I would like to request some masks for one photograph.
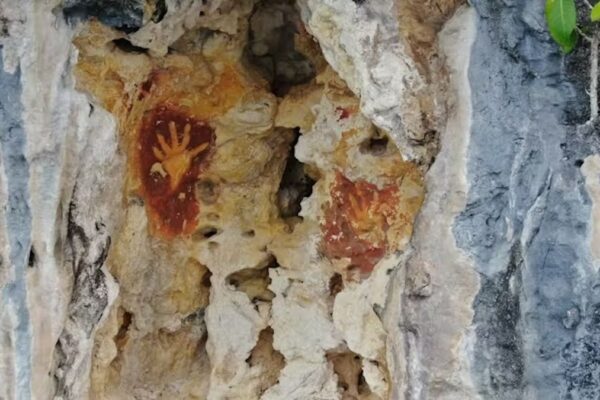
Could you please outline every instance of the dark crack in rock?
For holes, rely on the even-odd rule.
[[[295,156],[295,147],[298,141],[300,134],[299,130],[294,131],[295,138],[291,144],[286,165],[280,184],[277,195],[277,206],[281,217],[284,218],[298,217],[301,210],[301,202],[312,194],[313,188],[315,181],[307,173],[305,169],[305,165],[298,160]]]
[[[92,18],[96,18],[107,25],[127,32],[132,32],[140,28],[143,23],[145,0],[65,0],[63,4],[63,13],[66,19],[73,22]],[[156,18],[165,14],[161,7],[157,7],[157,14]]]
[[[481,289],[475,301],[478,305],[474,318],[477,336],[486,338],[485,342],[481,340],[475,344],[475,370],[479,372],[479,377],[485,384],[483,391],[488,399],[501,394],[508,398],[518,398],[522,397],[523,363],[522,343],[519,330],[520,312],[519,294],[521,283],[520,272],[522,261],[518,244],[514,244],[507,270],[496,274],[492,279],[482,275]]]
[[[307,82],[315,76],[315,68],[307,58],[295,49],[294,36],[301,25],[300,18],[292,2],[285,0],[276,1],[263,1],[259,3],[250,19],[250,38],[245,52],[248,60],[271,84],[273,92],[279,96],[284,96],[292,86]]]
[[[107,277],[102,269],[109,250],[111,239],[102,223],[95,223],[93,231],[86,230],[84,221],[88,216],[79,214],[76,206],[77,196],[77,186],[69,208],[67,239],[68,245],[67,256],[73,269],[74,279],[74,284],[71,301],[68,309],[68,320],[56,346],[55,361],[57,365],[55,373],[56,389],[56,396],[65,399],[72,399],[71,386],[76,382],[71,382],[68,378],[73,375],[65,374],[65,369],[71,369],[82,366],[77,365],[81,358],[79,341],[90,339],[93,331],[107,307],[108,303]]]

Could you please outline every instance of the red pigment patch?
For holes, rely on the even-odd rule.
[[[152,226],[161,237],[169,239],[181,234],[191,234],[196,226],[199,209],[194,192],[194,185],[200,173],[205,167],[214,146],[215,137],[214,130],[203,121],[197,120],[170,106],[165,105],[147,112],[144,116],[138,138],[139,142],[139,162],[142,185],[142,194],[146,202]],[[172,123],[174,123],[177,141],[173,144]],[[189,139],[184,138],[186,130]],[[163,137],[162,144],[158,135]],[[169,148],[164,147],[165,142]]]
[[[324,237],[322,249],[328,258],[350,258],[352,265],[359,268],[363,274],[368,276],[376,264],[385,254],[387,250],[387,240],[386,233],[396,213],[395,207],[398,203],[398,188],[391,185],[379,190],[376,185],[363,181],[353,182],[340,173],[337,173],[335,182],[332,186],[331,193],[332,200],[325,212],[325,223],[322,227]]]
[[[149,94],[151,89],[152,89],[152,82],[150,79],[144,82],[143,82],[139,89],[138,96],[138,100],[142,100]]]
[[[350,110],[346,108],[341,107],[337,106],[339,107],[336,107],[336,111],[338,114],[338,121],[345,119],[347,119],[351,114]]]
[[[142,83],[139,87],[138,94],[138,100],[142,100],[143,99],[150,94],[155,82],[159,79],[159,74],[160,76],[161,72],[157,70],[153,70],[150,74],[147,80]]]

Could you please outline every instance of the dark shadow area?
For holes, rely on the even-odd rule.
[[[302,23],[293,2],[284,0],[259,2],[250,19],[250,36],[245,52],[245,62],[256,69],[270,83],[272,92],[278,96],[284,96],[292,86],[310,81],[315,75],[315,69],[309,59],[295,49],[294,35],[302,28]]]
[[[277,195],[277,205],[281,218],[286,218],[297,217],[301,210],[301,203],[304,198],[308,197],[312,194],[313,186],[316,182],[306,172],[304,164],[295,157],[294,150],[299,138],[300,132],[296,128],[294,140],[290,147],[290,151]]]
[[[62,12],[66,21],[72,24],[93,18],[97,19],[106,25],[120,30],[127,33],[131,33],[137,31],[142,25],[143,21],[145,0],[65,0],[62,6]]]

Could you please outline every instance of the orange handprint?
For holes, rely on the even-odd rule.
[[[138,142],[135,148],[139,162],[139,174],[141,181],[140,194],[144,197],[153,233],[164,239],[171,239],[177,236],[191,234],[196,228],[199,206],[195,196],[195,185],[202,172],[207,168],[211,161],[210,154],[215,142],[215,132],[206,121],[200,120],[170,104],[163,104],[145,113],[143,117],[138,135]]]
[[[362,272],[366,274],[370,273],[379,260],[385,255],[388,248],[388,240],[387,233],[390,225],[395,224],[398,200],[396,195],[398,188],[393,184],[380,189],[375,185],[363,180],[352,181],[339,172],[331,189],[332,201],[327,208],[323,226],[324,240],[324,245],[323,249],[326,256],[332,258],[350,258],[351,265],[359,267]]]
[[[347,211],[348,221],[354,229],[356,234],[360,237],[375,242],[385,240],[386,216],[382,211],[379,197],[379,192],[370,190],[359,186],[355,186],[356,191],[347,193],[348,207]]]
[[[176,126],[174,121],[170,121],[169,126],[171,145],[167,143],[163,135],[157,133],[157,138],[161,149],[153,146],[152,149],[154,155],[161,163],[170,178],[170,186],[171,190],[175,190],[181,181],[185,173],[189,170],[191,163],[194,158],[208,147],[209,143],[203,143],[190,150],[186,149],[190,142],[190,136],[191,126],[188,122],[184,127],[182,141],[180,143]]]

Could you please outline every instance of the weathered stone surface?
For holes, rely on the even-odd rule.
[[[0,369],[5,383],[0,392],[1,397],[14,398],[21,393],[26,396],[31,395],[31,388],[26,380],[20,384],[16,377],[25,370],[30,380],[31,362],[31,350],[28,342],[31,337],[29,315],[26,303],[26,288],[25,275],[29,255],[27,249],[30,245],[31,225],[31,212],[27,203],[28,192],[27,183],[28,175],[25,154],[25,138],[21,116],[22,108],[18,98],[22,89],[18,72],[12,73],[3,71],[0,75],[0,84],[2,95],[0,103],[2,130],[1,144],[2,156],[2,216],[1,231],[2,245],[0,279],[0,285],[2,297],[2,308],[0,312],[1,335],[0,348]],[[15,348],[22,348],[23,352],[19,353],[15,352]]]
[[[473,371],[481,396],[506,399],[523,398],[559,398],[590,399],[598,396],[597,361],[593,350],[597,345],[596,322],[596,273],[589,243],[593,222],[589,198],[578,161],[598,152],[598,142],[594,127],[575,129],[575,124],[584,122],[587,98],[578,85],[587,81],[585,59],[579,54],[570,59],[581,74],[562,69],[559,52],[546,33],[543,17],[543,6],[540,2],[519,1],[504,5],[481,1],[473,1],[479,16],[477,38],[473,46],[470,69],[473,115],[468,163],[469,193],[466,206],[456,221],[454,231],[458,245],[470,254],[481,277],[481,287],[474,301]],[[567,328],[560,322],[574,306],[580,309],[581,321],[577,327]]]
[[[546,32],[542,2],[473,0],[470,5],[451,0],[94,1],[90,0],[22,1],[0,0],[0,206],[0,398],[7,399],[461,399],[596,399],[600,392],[597,273],[600,257],[600,144],[597,121],[587,122],[588,49],[581,45],[573,55],[562,56]]]
[[[394,333],[387,336],[395,362],[395,376],[400,377],[395,388],[395,397],[460,399],[477,397],[470,374],[470,353],[468,344],[473,316],[471,305],[479,284],[472,262],[456,245],[452,229],[455,220],[465,206],[468,187],[466,157],[469,150],[472,106],[469,100],[471,89],[468,79],[469,57],[465,57],[475,39],[475,16],[473,10],[461,8],[440,34],[440,44],[446,58],[453,91],[450,95],[455,104],[440,138],[441,149],[426,176],[427,196],[416,223],[412,242],[413,252],[407,258],[405,270],[399,270],[391,290],[393,302],[388,305],[387,329]]]
[[[73,41],[80,51],[75,73],[79,88],[91,94],[116,117],[128,162],[125,192],[126,213],[107,263],[120,287],[119,314],[111,319],[113,326],[96,337],[100,351],[93,369],[92,397],[120,398],[129,390],[149,397],[169,392],[178,397],[241,398],[301,398],[316,396],[335,399],[341,389],[325,353],[347,349],[356,353],[365,369],[364,380],[379,399],[389,392],[385,355],[385,332],[373,306],[383,308],[389,268],[394,265],[395,252],[407,248],[413,220],[422,200],[422,180],[415,165],[403,161],[393,143],[360,114],[357,100],[340,79],[310,49],[306,56],[272,53],[274,57],[303,66],[312,59],[319,74],[312,82],[292,88],[312,75],[296,78],[278,75],[277,68],[268,82],[260,78],[252,66],[244,65],[247,45],[256,45],[261,20],[253,14],[253,42],[247,42],[249,24],[240,23],[233,36],[215,35],[192,40],[193,30],[172,45],[176,50],[166,56],[123,47],[124,34],[91,21]],[[172,371],[146,370],[140,366],[151,362],[144,351],[135,350],[161,340],[166,329],[172,336],[174,353],[165,348],[162,362],[175,362],[179,340],[190,340],[179,334],[192,314],[205,333],[196,338],[209,357],[202,363],[190,364],[189,380],[210,370],[210,385],[199,391],[183,383],[172,389]],[[248,362],[260,344],[260,333],[271,330],[272,346],[284,363],[273,371],[268,364]],[[183,283],[191,281],[198,287],[210,283],[210,299],[195,303],[196,291]],[[257,13],[293,13],[293,8],[281,1],[272,9],[259,8]],[[332,293],[329,282],[335,273],[340,279],[340,290]],[[197,264],[205,268],[202,276],[189,269]],[[289,165],[295,165],[300,177],[292,178]],[[293,190],[300,190],[306,195],[288,198]],[[283,97],[278,99],[267,90],[269,82],[273,91]],[[299,133],[294,153],[288,150]],[[298,50],[309,48],[298,39]],[[297,387],[308,376],[312,383]],[[249,61],[265,66],[251,56]]]
[[[65,0],[62,6],[62,11],[66,19],[74,23],[82,19],[96,18],[106,24],[113,27],[125,30],[137,30],[142,26],[146,4],[146,0]]]
[[[402,39],[394,5],[392,1],[376,2],[372,1],[360,2],[335,0],[327,1],[302,0],[299,4],[305,24],[310,33],[318,40],[326,60],[334,68],[361,100],[361,110],[381,128],[389,132],[400,147],[402,154],[408,158],[428,161],[435,150],[431,146],[435,147],[428,132],[437,128],[441,110],[436,108],[442,104],[435,104],[433,85],[427,85],[425,77],[421,73],[414,58],[409,55],[409,44]]]

